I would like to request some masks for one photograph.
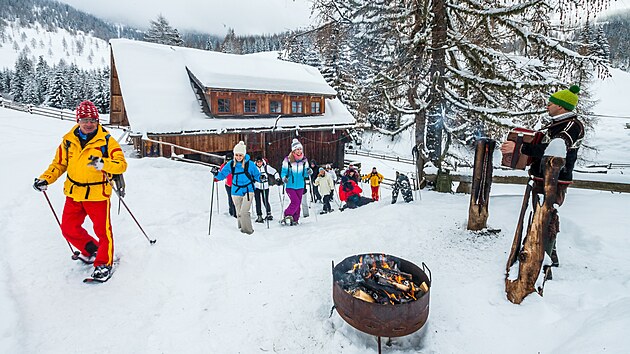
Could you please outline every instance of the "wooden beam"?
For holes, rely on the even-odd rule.
[[[573,180],[573,182],[570,186],[570,188],[586,189],[606,191],[617,192],[630,193],[630,184],[626,183],[582,180]],[[530,177],[525,176],[492,176],[492,183],[511,184],[519,184],[526,185]],[[455,182],[461,182],[459,181],[469,182],[471,177],[469,176],[464,176],[451,173],[452,181]],[[434,174],[426,174],[426,179],[430,181],[435,181],[436,175]]]

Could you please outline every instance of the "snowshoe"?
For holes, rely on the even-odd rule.
[[[107,265],[102,265],[95,267],[95,268],[91,276],[84,279],[83,282],[86,283],[92,283],[94,282],[103,283],[109,280],[110,279],[113,272],[112,267]]]
[[[80,253],[77,254],[77,253],[74,254],[70,257],[74,260],[78,260],[84,263],[89,265],[93,264],[96,257],[96,252],[94,252],[94,253],[88,256],[84,255]]]
[[[293,224],[293,217],[291,216],[285,216],[284,218],[280,220],[280,224],[284,225],[289,226]]]

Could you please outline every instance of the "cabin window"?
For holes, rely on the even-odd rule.
[[[244,100],[244,113],[256,113],[257,111],[257,100]]]
[[[227,113],[231,112],[230,107],[230,99],[218,99],[217,108],[218,106],[218,112],[221,113]]]
[[[270,101],[269,105],[270,109],[270,113],[282,113],[282,102],[280,101]]]
[[[314,102],[311,102],[311,113],[321,113],[321,103],[318,101]]]
[[[294,113],[303,113],[303,102],[299,101],[292,101],[291,104],[291,112]]]

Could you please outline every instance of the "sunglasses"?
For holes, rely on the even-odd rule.
[[[94,123],[92,124],[98,123],[98,119],[96,118],[81,118],[80,120],[79,118],[79,123]]]

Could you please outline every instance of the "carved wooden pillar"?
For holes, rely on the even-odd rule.
[[[558,157],[543,157],[543,164],[545,167],[545,176],[544,185],[545,197],[542,205],[537,207],[527,231],[523,246],[519,253],[517,258],[518,266],[518,277],[510,280],[509,271],[506,275],[505,287],[507,295],[509,301],[519,305],[528,294],[538,291],[542,296],[542,282],[537,290],[536,283],[541,274],[542,263],[544,258],[543,240],[548,231],[552,216],[555,209],[553,205],[556,201],[557,190],[558,186],[558,177],[560,170],[565,165],[565,159]]]
[[[476,149],[471,191],[471,196],[469,208],[468,230],[478,231],[487,227],[489,197],[492,181],[492,175],[493,171],[492,158],[496,143],[496,141],[491,139],[484,138],[478,140]]]

